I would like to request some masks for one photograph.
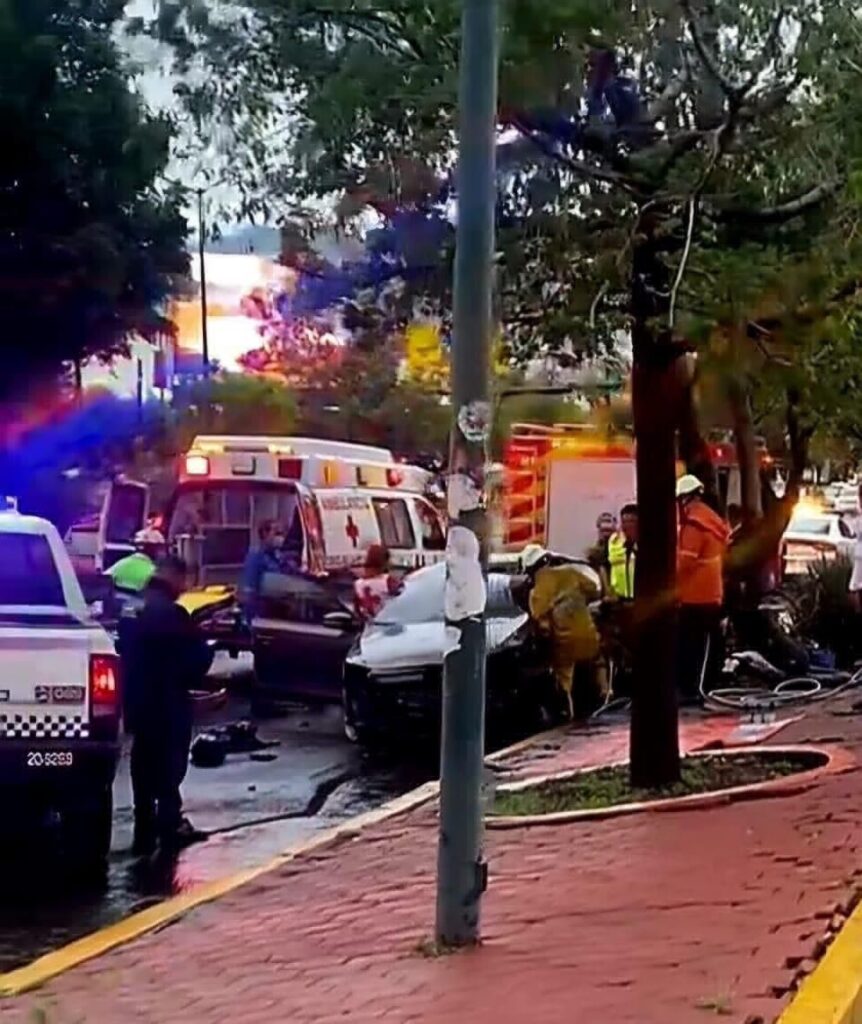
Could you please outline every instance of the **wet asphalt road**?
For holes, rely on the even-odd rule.
[[[214,833],[208,841],[185,851],[173,865],[137,861],[128,854],[132,830],[131,796],[127,753],[123,758],[115,787],[115,820],[112,857],[106,885],[87,892],[63,879],[55,880],[43,865],[32,875],[20,868],[0,880],[0,971],[6,971],[186,888],[265,862],[288,847],[357,814],[373,808],[435,776],[436,764],[430,756],[413,763],[370,763],[343,737],[340,708],[295,710],[283,717],[258,723],[260,738],[278,741],[272,760],[256,761],[245,755],[231,755],[224,766],[214,769],[190,768],[184,787],[185,809],[197,827]],[[247,706],[238,697],[223,711],[203,716],[199,725],[247,717]],[[222,675],[241,673],[246,666],[225,662],[219,668]]]

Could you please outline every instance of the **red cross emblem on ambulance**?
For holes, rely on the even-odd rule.
[[[354,549],[358,547],[358,541],[360,534],[359,528],[354,521],[352,515],[348,515],[346,521],[345,532],[347,536],[351,541]]]

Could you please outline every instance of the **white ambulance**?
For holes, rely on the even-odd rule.
[[[198,436],[181,462],[179,483],[165,514],[163,528],[169,543],[190,564],[196,588],[181,599],[211,639],[232,652],[252,644],[259,679],[280,682],[289,672],[309,693],[292,690],[291,695],[340,699],[341,667],[353,630],[341,595],[363,565],[370,545],[382,544],[390,551],[393,568],[408,571],[445,558],[445,526],[424,492],[432,476],[424,470],[397,461],[389,450],[359,444],[297,437]],[[275,521],[285,530],[287,550],[302,571],[274,583],[282,588],[266,602],[266,611],[249,636],[235,601],[235,591],[248,551],[257,545],[259,529],[265,521]]]
[[[243,628],[234,595],[248,551],[257,544],[259,527],[269,519],[278,522],[286,532],[287,544],[306,577],[324,579],[338,573],[358,571],[371,544],[383,544],[389,549],[393,567],[407,572],[445,557],[445,526],[424,493],[433,476],[424,470],[397,461],[388,449],[346,442],[294,437],[199,435],[180,461],[178,485],[158,523],[171,549],[183,556],[191,568],[193,588],[180,600],[202,626],[210,639],[233,653],[249,645],[250,638]],[[105,488],[101,512],[72,527],[66,537],[67,549],[80,576],[103,572],[134,548],[134,536],[148,521],[149,501],[147,485],[120,477]]]
[[[388,547],[394,566],[410,570],[440,559],[445,551],[445,534],[438,514],[424,495],[431,474],[416,467],[397,462],[389,450],[352,443],[289,437],[198,436],[181,462],[179,483],[166,512],[163,526],[168,540],[186,557],[201,587],[236,583],[248,550],[256,545],[259,527],[267,520],[276,520],[286,531],[287,547],[295,553],[305,573],[315,574],[361,566],[372,543]]]

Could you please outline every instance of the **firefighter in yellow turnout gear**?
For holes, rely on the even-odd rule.
[[[607,690],[606,672],[599,662],[600,639],[588,605],[600,598],[600,587],[590,571],[580,566],[562,561],[556,564],[553,556],[538,545],[530,545],[521,555],[522,566],[530,581],[529,614],[538,631],[550,641],[553,673],[557,687],[565,699],[569,718],[574,718],[575,709],[572,692],[576,669],[582,665],[589,666],[596,691],[604,698]]]

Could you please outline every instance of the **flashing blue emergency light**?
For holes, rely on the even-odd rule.
[[[17,513],[18,511],[18,498],[11,496],[5,496],[3,500],[3,511]]]

